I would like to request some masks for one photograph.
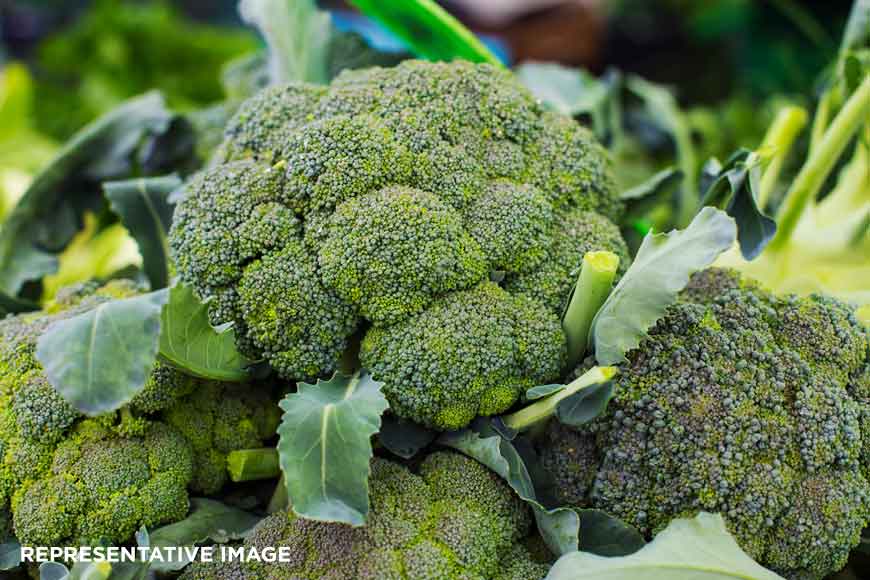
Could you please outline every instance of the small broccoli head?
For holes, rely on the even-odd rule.
[[[94,419],[78,424],[72,436],[59,445],[53,455],[50,469],[41,478],[26,481],[15,493],[12,499],[13,524],[17,538],[25,545],[62,545],[70,543],[89,545],[103,541],[114,543],[126,541],[140,526],[152,527],[183,518],[188,509],[187,485],[193,473],[193,455],[190,445],[177,431],[162,423],[151,423],[141,437],[121,437]]]
[[[388,327],[376,327],[369,331],[362,343],[360,360],[376,379],[384,383],[383,389],[393,411],[401,416],[438,429],[456,429],[467,425],[475,416],[496,414],[510,407],[526,389],[557,378],[565,359],[566,343],[558,318],[538,303],[510,295],[493,283],[488,282],[466,291],[451,293],[437,300],[427,309],[418,315]]]
[[[332,374],[354,330],[404,324],[449,300],[449,293],[463,292],[490,279],[493,270],[528,277],[526,296],[549,303],[555,313],[574,281],[582,252],[577,250],[579,237],[589,249],[625,249],[618,232],[597,210],[615,219],[621,211],[605,151],[570,119],[547,113],[509,71],[485,64],[406,61],[394,68],[374,68],[343,73],[325,88],[297,84],[268,89],[242,105],[226,130],[226,164],[213,166],[191,180],[177,209],[169,242],[182,279],[207,301],[213,323],[234,322],[239,346],[251,359],[266,359],[282,378],[307,380]],[[505,373],[496,360],[484,381],[509,380],[502,393],[474,386],[473,393],[490,392],[495,401],[457,402],[466,417],[473,406],[498,411],[514,400],[518,383],[536,382],[536,375]],[[581,212],[574,222],[589,229],[557,246],[563,213]],[[545,267],[554,252],[570,253],[554,268]],[[553,286],[546,296],[537,296],[532,288],[541,281]],[[432,374],[447,378],[451,369],[432,369]],[[506,347],[498,345],[492,359],[503,358]],[[532,345],[549,340],[525,335]],[[447,355],[430,363],[453,362]]]
[[[864,475],[867,401],[855,396],[855,381],[867,371],[868,335],[847,308],[828,299],[775,296],[729,272],[710,270],[695,275],[681,298],[650,331],[648,338],[630,353],[617,378],[616,394],[605,415],[584,431],[587,443],[594,439],[599,459],[594,482],[584,503],[607,511],[651,534],[663,529],[671,519],[702,511],[721,513],[738,542],[755,559],[790,578],[821,578],[841,568],[870,516],[870,484]],[[570,481],[570,459],[552,464]],[[574,480],[582,490],[590,471],[580,469]]]
[[[163,416],[166,423],[178,431],[189,443],[193,450],[193,474],[189,487],[198,493],[213,494],[220,490],[228,479],[226,464],[228,453],[236,450],[262,447],[265,441],[274,435],[279,419],[279,409],[268,393],[260,388],[255,389],[248,385],[240,385],[207,381],[197,381],[197,386],[193,393],[165,412]]]
[[[257,580],[289,580],[299,578],[310,580],[349,578],[361,580],[403,580],[434,578],[446,580],[474,579],[535,580],[542,578],[547,569],[528,565],[514,547],[528,532],[531,521],[527,507],[500,478],[472,459],[452,452],[439,452],[425,458],[417,474],[402,466],[380,459],[373,460],[370,484],[371,505],[366,527],[356,528],[341,524],[317,522],[282,513],[275,514],[262,521],[246,539],[246,546],[261,549],[265,547],[287,547],[291,556],[290,561],[273,564],[248,563],[248,577]],[[533,575],[519,576],[517,570],[524,566]]]

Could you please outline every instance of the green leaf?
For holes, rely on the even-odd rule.
[[[595,555],[584,552],[577,552],[563,556],[556,562],[545,580],[636,580],[640,578],[647,580],[784,580],[780,576],[762,567],[745,554],[727,530],[721,516],[702,512],[692,519],[674,519],[651,543],[632,555],[614,558]]]
[[[432,430],[410,421],[388,414],[383,417],[382,424],[379,434],[379,441],[390,452],[405,459],[409,459],[413,457],[437,438],[438,433]]]
[[[526,391],[525,396],[525,400],[530,401],[540,399],[548,396],[554,393],[565,389],[567,385],[559,383],[560,384],[554,384],[540,385],[533,387]]]
[[[40,580],[67,580],[69,577],[69,569],[63,564],[55,562],[42,562],[39,567]]]
[[[48,380],[67,401],[82,413],[93,416],[117,409],[129,401],[142,390],[156,360],[160,330],[161,309],[168,299],[168,291],[161,290],[129,298],[102,303],[88,312],[52,324],[37,340],[36,357],[44,367]]]
[[[591,335],[597,361],[602,365],[617,364],[625,360],[624,354],[638,345],[648,329],[663,315],[667,307],[674,303],[678,294],[686,285],[692,273],[707,267],[723,252],[733,245],[737,235],[735,221],[717,208],[704,207],[685,230],[673,230],[666,234],[648,234],[644,239],[631,266],[616,286],[594,319]]]
[[[150,548],[155,549],[164,549],[170,547],[192,548],[206,542],[223,543],[244,538],[260,520],[258,516],[211,499],[199,498],[191,498],[191,512],[185,519],[154,530],[150,535]],[[196,558],[195,554],[183,551],[179,559],[155,560],[151,565],[152,569],[158,572],[169,572],[179,570]]]
[[[169,194],[182,185],[181,179],[175,175],[159,177],[143,178],[103,183],[103,188],[112,210],[120,217],[123,224],[136,241],[143,259],[143,269],[153,290],[168,286],[170,259],[167,234],[172,221],[173,207],[168,200]]]
[[[705,165],[705,173],[718,169],[702,198],[702,205],[723,209],[734,218],[737,224],[738,239],[743,257],[747,260],[752,260],[758,256],[773,238],[776,232],[776,221],[762,213],[757,203],[760,177],[760,164],[757,156],[749,150],[741,149],[729,158],[721,168],[712,160]]]
[[[419,57],[436,61],[440,60],[449,61],[457,59],[501,65],[501,61],[469,30],[433,0],[405,0],[401,2],[385,2],[381,0],[350,0],[350,3],[366,15],[379,22],[402,40]]]
[[[558,420],[565,425],[573,427],[579,427],[586,424],[603,413],[614,394],[614,388],[611,380],[586,387],[558,402],[555,413]]]
[[[78,229],[77,224],[84,210],[98,208],[102,202],[102,194],[98,185],[101,181],[128,174],[133,154],[145,136],[167,130],[172,117],[159,93],[151,92],[128,101],[85,127],[63,146],[57,155],[43,171],[37,175],[0,230],[0,292],[14,299],[26,282],[38,280],[57,269],[57,255],[69,242]]]
[[[0,544],[0,571],[9,570],[16,568],[21,564],[21,555],[20,551],[21,545],[17,541],[14,540]]]
[[[841,56],[848,52],[870,47],[870,0],[854,0],[850,14],[844,32],[840,49]]]
[[[315,0],[240,0],[239,11],[244,21],[256,27],[265,39],[269,48],[269,73],[271,84],[277,84],[294,81],[326,84],[329,79],[329,42],[333,29],[329,13],[319,9]]]
[[[682,182],[684,176],[682,171],[674,167],[668,167],[655,174],[645,181],[625,191],[620,195],[621,199],[634,201],[652,197],[656,197],[671,191]]]
[[[587,552],[601,556],[612,557],[627,556],[636,552],[644,547],[646,543],[641,533],[633,527],[601,510],[593,509],[582,509],[578,510],[580,517],[580,551]]]
[[[610,95],[610,90],[606,85],[584,70],[568,67],[554,63],[544,63],[532,62],[522,64],[515,69],[515,73],[519,80],[544,104],[557,112],[570,116],[585,114],[593,115],[603,110]]]
[[[253,363],[247,359],[237,350],[235,332],[230,323],[215,327],[209,322],[207,303],[200,302],[190,288],[178,282],[169,291],[168,302],[161,315],[161,330],[159,344],[160,355],[177,367],[192,375],[202,378],[233,382],[240,382],[250,378],[247,368]]]
[[[558,555],[569,553],[578,550],[579,516],[574,510],[567,508],[557,508],[549,510],[542,505],[537,498],[533,482],[525,463],[512,443],[497,433],[487,421],[478,419],[471,427],[460,431],[444,433],[438,440],[440,444],[453,448],[477,460],[502,477],[532,509],[540,534],[551,551]]]
[[[368,481],[372,451],[371,438],[380,428],[382,414],[389,406],[381,390],[381,384],[363,371],[350,377],[337,373],[327,381],[319,380],[316,384],[298,383],[298,392],[289,394],[279,404],[285,412],[278,430],[279,438],[278,448],[280,463],[292,507],[297,515],[314,520],[345,523],[355,526],[364,525],[368,511]]]

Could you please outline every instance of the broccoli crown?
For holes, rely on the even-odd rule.
[[[460,579],[538,580],[546,574],[547,566],[535,563],[519,543],[528,533],[531,522],[528,508],[499,477],[474,460],[453,452],[436,452],[425,459],[416,473],[401,465],[377,458],[373,460],[370,484],[371,505],[367,524],[357,529],[348,525],[307,520],[282,512],[262,520],[244,542],[247,548],[288,547],[293,560],[275,564],[248,562],[242,575],[238,567],[194,565],[184,580],[212,580],[233,579],[262,580],[327,579],[394,580],[436,578],[445,580]]]
[[[361,345],[360,358],[362,364],[384,383],[384,391],[394,412],[417,422],[440,429],[457,429],[469,423],[475,416],[495,414],[507,410],[527,388],[558,376],[566,355],[566,342],[558,319],[552,312],[523,297],[512,296],[492,282],[485,282],[474,288],[445,295],[420,314],[391,326],[374,328],[368,332]],[[432,389],[429,385],[440,385],[440,389]]]
[[[241,385],[208,381],[197,381],[197,387],[194,392],[163,413],[163,420],[186,438],[193,449],[193,475],[188,487],[198,493],[213,494],[219,491],[227,481],[226,458],[230,451],[262,447],[265,441],[274,436],[280,417],[280,410],[265,389],[251,389],[249,385]]]
[[[866,477],[868,403],[866,379],[870,356],[867,333],[846,305],[822,297],[776,297],[726,270],[710,270],[695,275],[678,303],[668,309],[639,347],[630,352],[619,376],[616,393],[606,413],[567,447],[556,436],[549,452],[565,456],[549,465],[591,505],[608,511],[648,533],[656,533],[672,519],[702,510],[721,513],[743,549],[758,561],[790,578],[821,578],[841,568],[870,516],[870,485]]]
[[[116,543],[126,541],[141,526],[151,527],[183,518],[188,510],[187,486],[193,472],[193,453],[189,444],[176,430],[162,423],[150,423],[141,437],[125,437],[104,426],[99,420],[87,420],[78,424],[71,436],[58,445],[51,457],[49,468],[41,477],[25,481],[17,490],[12,498],[13,525],[17,539],[24,545],[91,545],[100,542]]]
[[[332,373],[356,330],[414,324],[431,309],[441,311],[452,294],[467,292],[489,279],[492,272],[504,272],[515,289],[557,313],[575,280],[583,249],[614,249],[625,256],[625,245],[611,221],[621,214],[607,154],[586,129],[569,119],[545,111],[508,71],[484,64],[407,61],[395,67],[342,72],[327,88],[296,84],[266,89],[243,104],[227,127],[222,160],[191,180],[175,213],[170,242],[181,278],[208,302],[213,323],[235,322],[239,347],[252,358],[264,358],[284,379],[311,380]],[[497,412],[515,401],[519,382],[557,378],[551,373],[533,374],[560,366],[559,339],[545,351],[554,358],[541,367],[537,359],[525,375],[522,362],[505,364],[506,352],[532,350],[482,318],[503,308],[477,308],[463,316],[476,333],[493,331],[507,343],[469,363],[489,384],[506,377],[510,385],[492,401],[458,402],[463,420],[448,423],[458,428],[477,412]],[[440,405],[465,385],[421,382],[400,402],[401,384],[387,385],[391,400],[407,417],[425,417],[433,425]],[[536,325],[542,336],[523,335],[532,345],[553,341],[548,323]],[[454,355],[431,356],[430,364],[453,363]],[[452,370],[431,368],[431,380],[449,376]],[[566,219],[574,228],[571,240],[561,240]],[[531,288],[542,279],[550,285],[545,296]],[[379,379],[394,380],[397,374],[381,368]],[[454,342],[445,347],[455,354],[462,348]],[[470,390],[481,395],[490,389],[474,387]]]

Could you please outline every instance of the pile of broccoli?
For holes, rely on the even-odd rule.
[[[0,321],[0,496],[1,530],[11,522],[16,539],[25,546],[88,545],[125,542],[142,526],[151,528],[185,518],[189,509],[188,493],[213,494],[222,489],[227,479],[226,454],[233,450],[261,445],[273,436],[279,413],[268,389],[197,380],[158,360],[143,390],[119,411],[86,418],[63,399],[47,380],[45,372],[35,356],[36,340],[51,324],[88,311],[109,300],[133,296],[142,290],[130,282],[116,281],[100,287],[93,283],[65,290],[43,311],[12,316]]]
[[[301,380],[332,374],[355,335],[361,337],[360,362],[381,382],[394,414],[440,430],[462,428],[476,416],[497,414],[510,408],[527,388],[558,379],[566,360],[566,345],[559,318],[586,250],[611,250],[628,262],[626,246],[614,221],[622,214],[607,155],[590,132],[569,118],[544,110],[510,73],[491,64],[404,62],[396,67],[343,72],[327,87],[299,83],[268,88],[242,105],[229,124],[218,159],[188,183],[175,213],[170,239],[179,275],[209,302],[213,323],[234,322],[241,349],[252,359],[266,359],[283,378]]]
[[[670,520],[703,511],[722,514],[741,547],[756,560],[790,579],[819,579],[842,568],[870,518],[870,332],[858,322],[851,307],[826,297],[776,296],[729,270],[711,269],[695,275],[679,299],[649,332],[649,337],[630,353],[618,376],[615,394],[604,415],[579,431],[553,423],[540,443],[541,461],[553,475],[564,504],[602,508],[651,536],[664,528]]]

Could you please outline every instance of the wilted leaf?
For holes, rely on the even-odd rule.
[[[208,541],[221,544],[244,538],[260,520],[258,516],[213,500],[202,498],[191,498],[191,511],[185,519],[154,530],[150,534],[150,548],[157,549],[172,547],[192,547]],[[187,553],[182,553],[180,560],[154,561],[151,565],[152,569],[159,572],[178,571],[192,561]]]
[[[329,381],[319,381],[315,384],[298,383],[298,392],[289,394],[279,404],[285,412],[279,429],[279,459],[291,505],[296,514],[314,520],[345,523],[356,526],[364,525],[369,508],[368,481],[372,451],[371,438],[380,428],[382,414],[389,406],[381,390],[381,384],[364,371],[351,377],[336,373]]]
[[[161,329],[159,347],[160,354],[174,365],[190,374],[203,378],[232,382],[240,382],[250,377],[246,369],[253,363],[243,356],[236,347],[235,331],[229,324],[216,328],[209,323],[207,305],[198,300],[191,289],[179,282],[169,290],[168,302],[164,308],[161,317]]]
[[[594,319],[591,336],[597,362],[602,365],[618,364],[624,360],[625,353],[638,345],[649,327],[661,317],[687,283],[691,274],[709,266],[718,255],[732,246],[737,236],[735,221],[717,208],[704,207],[685,230],[675,230],[666,234],[648,234],[644,239],[631,266],[616,286]]]
[[[727,530],[721,516],[702,512],[692,519],[674,519],[652,542],[633,554],[622,557],[604,557],[584,552],[577,552],[562,556],[554,565],[545,580],[599,580],[605,578],[611,580],[698,580],[726,580],[730,579],[749,580],[784,580],[780,576],[762,567],[745,554]]]
[[[83,314],[53,323],[38,339],[36,356],[45,369],[48,380],[69,403],[81,412],[92,416],[117,409],[129,401],[143,388],[155,362],[158,348],[161,310],[168,297],[167,289],[103,303]]]

